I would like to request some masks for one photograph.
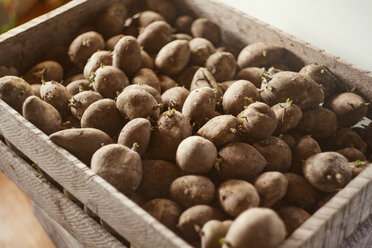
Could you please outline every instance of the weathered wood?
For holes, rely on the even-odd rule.
[[[39,178],[40,174],[11,150],[2,142],[0,140],[0,170],[6,175],[36,203],[40,206],[54,219],[58,221],[75,239],[81,243],[83,247],[125,247],[101,226],[86,214],[83,210],[76,206],[73,202],[69,200],[60,192],[48,183],[48,181],[44,178]]]

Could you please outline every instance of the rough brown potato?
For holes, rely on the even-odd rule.
[[[80,120],[81,120],[83,114],[88,107],[93,103],[97,101],[102,99],[102,97],[99,93],[92,91],[84,91],[82,92],[77,94],[70,99],[70,103],[69,104],[72,115],[76,118]]]
[[[157,21],[150,24],[145,28],[144,29],[138,37],[138,41],[140,45],[144,48],[144,50],[150,54],[154,54],[159,52],[162,47],[168,43],[173,40],[172,35],[172,30],[171,26],[167,23],[163,21]]]
[[[139,43],[135,37],[131,36],[125,36],[121,38],[115,46],[113,54],[113,66],[118,68],[122,70],[129,78],[140,69],[141,65],[141,51]]]
[[[312,216],[309,213],[302,209],[294,206],[286,206],[277,210],[277,212],[283,221],[285,225],[288,235],[289,235],[294,231],[303,223]]]
[[[176,28],[178,32],[187,34],[191,34],[191,27],[193,20],[194,19],[190,16],[186,15],[182,15],[178,17],[177,17],[174,23],[174,27]]]
[[[201,241],[201,247],[204,248],[220,248],[222,245],[222,241],[226,235],[233,221],[229,220],[223,221],[223,222],[216,220],[211,220],[204,224],[202,230],[200,231]]]
[[[174,77],[175,81],[181,86],[183,86],[188,89],[190,89],[191,84],[193,80],[195,74],[199,69],[201,67],[197,66],[188,66],[190,67],[186,67],[181,73]]]
[[[280,134],[278,137],[284,141],[291,149],[293,148],[296,142],[296,140],[292,135],[288,134]]]
[[[93,88],[90,81],[86,79],[81,79],[74,81],[70,83],[66,86],[67,91],[71,94],[69,95],[75,95],[79,93],[84,91],[93,90]]]
[[[221,40],[221,32],[219,27],[214,23],[204,18],[198,18],[193,21],[193,22],[191,26],[191,32],[194,37],[199,37],[204,38],[210,41],[215,45],[218,45]]]
[[[303,166],[305,161],[311,156],[321,152],[321,149],[319,145],[316,140],[314,140],[311,136],[307,135],[302,137],[298,139],[297,140],[293,148],[292,149],[292,155],[293,159],[291,168],[290,169],[291,171],[301,175],[303,174]]]
[[[285,225],[278,215],[273,210],[266,208],[251,208],[242,213],[233,223],[228,231],[222,248],[228,248],[232,247],[237,248],[244,248],[248,247],[253,248],[274,248],[279,246],[284,240],[286,236],[286,230]]]
[[[146,3],[147,3],[147,7],[151,10],[157,12],[167,20],[167,22],[172,23],[175,19],[177,15],[177,10],[173,3],[171,1],[165,0],[147,0]]]
[[[106,41],[105,46],[107,50],[112,51],[114,50],[115,46],[121,38],[122,38],[126,35],[120,34],[113,36]]]
[[[97,74],[94,73],[101,67],[106,66],[110,66],[112,65],[112,61],[111,52],[109,51],[97,51],[89,58],[87,63],[84,68],[83,72],[84,76],[86,79],[90,79],[92,75],[93,76]]]
[[[358,160],[363,161],[367,160],[365,155],[359,150],[355,148],[351,147],[347,147],[336,151],[345,157],[349,162],[352,162]]]
[[[174,39],[177,40],[181,40],[190,41],[194,38],[192,36],[187,34],[181,33],[176,33],[178,34],[174,34]]]
[[[50,140],[68,151],[79,159],[84,163],[89,166],[90,164],[91,158],[96,151],[103,146],[113,143],[112,139],[104,132],[100,130],[92,128],[80,128],[76,129],[68,129],[57,132],[49,136]]]
[[[279,134],[287,132],[297,126],[303,116],[303,112],[302,111],[298,106],[294,104],[289,100],[284,103],[279,103],[271,107],[272,111],[273,110],[278,121],[278,124],[276,129],[274,133]]]
[[[162,104],[162,98],[159,92],[154,88],[149,85],[145,84],[133,84],[128,86],[122,91],[137,90],[144,90],[151,94],[155,99],[159,105]],[[159,106],[160,110],[162,109],[161,105],[160,107]]]
[[[266,207],[270,207],[283,198],[286,194],[288,185],[288,181],[284,174],[277,172],[265,172],[257,177],[254,182],[254,185],[259,195],[260,199],[260,206]]]
[[[62,115],[67,112],[69,108],[68,107],[69,100],[71,99],[71,95],[63,85],[55,81],[49,81],[42,85],[40,89],[40,95],[42,99],[56,108]]]
[[[23,106],[22,112],[24,117],[32,123],[38,128],[46,134],[49,135],[58,131],[61,129],[61,116],[57,110],[50,104],[46,102],[35,96],[30,96],[24,101]]]
[[[262,78],[261,78],[263,73],[262,69],[257,67],[249,67],[241,69],[235,76],[235,79],[239,80],[240,79],[249,81],[254,84],[257,88],[261,88]]]
[[[28,83],[24,80],[21,78],[14,76],[5,76],[0,78],[0,98],[17,111],[21,113],[22,111],[22,106],[25,99],[32,95],[32,89]]]
[[[331,111],[325,108],[319,106],[315,108],[304,111],[301,120],[298,124],[296,128],[300,133],[305,134],[309,134],[316,138],[328,138],[334,136],[336,132],[337,128],[337,118],[335,114]]]
[[[60,82],[63,78],[63,69],[61,65],[58,62],[54,61],[44,61],[34,66],[24,75],[24,79],[30,84],[40,84],[44,82],[45,81],[49,81],[54,80]]]
[[[161,86],[161,92],[164,92],[169,89],[175,87],[179,85],[173,80],[173,79],[166,75],[162,74],[158,74],[159,81]]]
[[[215,93],[219,96],[222,96],[222,90],[219,86],[217,82],[214,77],[208,69],[201,67],[195,72],[190,87],[190,91],[204,87],[208,87],[218,91]]]
[[[95,76],[93,82],[93,86],[94,90],[98,92],[105,97],[109,98],[114,99],[121,93],[124,88],[129,85],[129,81],[127,77],[124,72],[117,68],[112,66],[103,66],[96,71]]]
[[[164,109],[173,108],[177,110],[178,111],[182,111],[182,108],[186,99],[190,93],[190,91],[183,87],[174,87],[165,91],[161,96]]]
[[[364,161],[356,160],[352,162],[349,162],[349,166],[351,170],[352,178],[354,178],[359,175],[362,171],[371,165],[371,162],[367,161]]]
[[[152,57],[145,51],[142,48],[141,50],[141,68],[145,68],[154,69],[154,61]]]
[[[124,4],[120,3],[114,3],[109,6],[104,10],[102,14],[98,16],[96,23],[96,30],[105,37],[105,39],[121,33],[123,29],[124,24],[127,17],[127,12],[128,12]]]
[[[220,82],[234,79],[236,71],[237,66],[236,61],[234,57],[231,53],[227,52],[216,52],[211,55],[208,58],[205,64],[205,66],[212,74],[218,82]]]
[[[336,152],[324,152],[312,156],[306,160],[304,165],[303,170],[305,177],[310,184],[315,188],[323,192],[334,192],[344,187],[351,179],[351,170],[349,166],[346,158],[340,154]]]
[[[215,52],[215,48],[213,44],[208,40],[204,38],[196,37],[189,42],[190,52],[191,52],[190,61],[192,64],[200,66],[204,66],[206,62],[210,55],[211,55]]]
[[[164,17],[158,13],[150,10],[145,11],[141,12],[140,12],[137,20],[140,27],[143,28],[156,21],[165,21]]]
[[[155,72],[152,70],[148,68],[142,68],[135,74],[131,82],[133,83],[131,84],[143,84],[148,85],[152,87],[158,91],[160,94],[161,90],[161,87],[160,82]]]
[[[367,145],[365,141],[361,138],[359,134],[353,130],[349,128],[341,128],[339,129],[338,129],[333,140],[333,145],[335,149],[341,149],[347,147],[353,147],[359,150],[363,153],[365,153]]]

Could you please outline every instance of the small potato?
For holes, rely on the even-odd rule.
[[[288,134],[280,134],[278,137],[284,141],[291,149],[293,148],[296,142],[296,140],[292,135]]]
[[[102,36],[98,33],[93,31],[89,31],[89,32],[84,33],[75,38],[71,44],[70,44],[68,53],[72,62],[80,68],[83,68],[88,60],[95,52],[99,50],[103,50],[105,46],[105,42]]]
[[[285,225],[288,235],[289,235],[293,232],[303,223],[312,216],[309,213],[302,209],[294,206],[286,206],[277,210],[277,212],[283,221]]]
[[[203,38],[198,37],[193,39],[189,42],[190,52],[191,53],[190,60],[191,64],[193,64],[199,66],[204,66],[206,62],[210,55],[211,55],[215,52],[215,48],[213,44],[208,40]]]
[[[22,111],[22,107],[23,103],[28,97],[33,95],[32,93],[32,89],[30,86],[26,81],[19,77],[13,76],[5,76],[0,78],[0,98],[4,101],[11,107],[17,111],[21,113]]]
[[[98,18],[96,22],[96,30],[105,37],[105,39],[121,33],[126,20],[128,11],[127,10],[124,4],[120,3],[115,3],[110,5],[109,5]]]
[[[278,215],[273,210],[266,208],[250,208],[244,212],[239,216],[235,220],[228,231],[222,248],[228,248],[232,247],[237,248],[274,248],[279,246],[284,240],[287,235],[285,225]]]
[[[214,23],[204,18],[199,18],[195,20],[194,20],[191,26],[191,32],[194,37],[199,37],[204,38],[210,41],[215,45],[219,44],[221,40],[221,32],[219,27]]]
[[[182,108],[186,99],[190,93],[190,91],[183,87],[174,87],[165,91],[161,96],[164,109],[173,108],[177,110],[178,111],[182,111]]]
[[[177,18],[174,23],[174,25],[178,32],[187,34],[191,34],[191,27],[193,20],[193,19],[191,16],[183,15],[178,17]]]
[[[250,208],[254,207],[258,207],[260,200],[259,196],[254,186],[247,182],[243,180],[228,180],[223,183],[218,187],[217,196],[220,205],[225,212],[231,216],[236,217],[241,213]]]
[[[158,74],[158,76],[161,88],[161,92],[164,92],[171,88],[178,86],[178,84],[171,78],[163,74]]]
[[[296,127],[301,120],[303,116],[303,114],[302,110],[298,106],[294,104],[289,100],[284,103],[280,103],[273,106],[270,108],[273,110],[278,121],[278,124],[276,129],[274,133],[279,134],[287,132]]]
[[[220,95],[222,95],[222,91],[219,87],[214,77],[208,69],[201,67],[195,72],[190,87],[190,91],[204,87],[208,87],[217,90]]]
[[[251,82],[244,80],[238,80],[233,83],[226,91],[223,96],[223,100],[222,103],[223,109],[226,114],[231,114],[235,116],[241,112],[248,106],[252,103],[260,100],[260,95],[256,87]]]
[[[230,143],[219,151],[217,155],[221,158],[221,162],[217,169],[218,173],[222,178],[227,179],[241,179],[248,180],[259,174],[264,168],[268,164],[264,157],[252,146],[248,144],[244,143]]]
[[[314,140],[311,136],[307,135],[302,137],[298,139],[297,140],[293,148],[292,149],[292,154],[293,160],[292,165],[290,169],[291,171],[301,175],[303,174],[303,166],[305,161],[310,157],[321,152],[321,149],[319,145],[316,140]]]
[[[340,154],[336,152],[324,152],[312,156],[306,160],[304,166],[303,170],[305,177],[310,184],[315,188],[323,192],[335,192],[340,189],[344,187],[351,179],[351,170],[349,166],[346,158]]]
[[[220,248],[222,245],[221,240],[223,240],[227,233],[233,221],[229,220],[223,221],[223,222],[216,220],[211,220],[204,224],[202,230],[200,231],[201,241],[201,247],[204,248]]]
[[[231,53],[227,52],[216,52],[211,55],[208,58],[205,64],[205,66],[212,74],[218,82],[220,82],[234,79],[236,71],[237,66],[236,61],[234,57]]]
[[[278,121],[275,114],[271,108],[267,104],[260,102],[256,102],[249,105],[244,111],[239,114],[237,118],[243,125],[248,135],[255,138],[259,139],[263,139],[269,137],[276,129]]]
[[[34,84],[32,85],[31,86],[32,94],[40,98],[41,98],[40,93],[40,89],[42,85],[43,84]]]
[[[316,107],[324,101],[324,92],[321,86],[315,82],[315,81],[308,77],[295,72],[284,71],[275,74],[271,80],[268,83],[262,84],[261,90],[262,88],[261,96],[262,100],[271,106],[278,103],[285,102],[288,98],[292,100],[294,104],[300,107],[302,110]]]
[[[162,104],[162,98],[159,92],[155,88],[150,86],[151,85],[143,84],[132,84],[126,87],[125,87],[123,91],[136,90],[144,90],[151,94],[155,99],[159,105]],[[162,109],[160,105],[160,110]]]
[[[262,81],[262,77],[261,79],[263,73],[262,69],[257,67],[248,67],[242,69],[235,75],[235,79],[240,80],[245,80],[249,81],[254,84],[257,88],[261,88]]]
[[[161,160],[142,160],[143,172],[143,178],[140,186],[139,187],[137,192],[147,199],[160,198],[165,197],[169,197],[169,188],[172,182],[176,179],[182,176],[182,171],[178,168],[176,164],[167,161]]]
[[[88,107],[93,103],[103,98],[99,93],[92,91],[84,91],[82,92],[77,94],[70,99],[70,104],[69,102],[71,112],[74,117],[80,120],[81,120],[83,114]]]
[[[211,220],[216,220],[223,221],[223,214],[217,209],[207,205],[196,205],[184,211],[181,215],[178,222],[177,226],[181,232],[182,236],[189,241],[196,241],[200,240],[199,231],[204,225],[206,223]]]
[[[371,162],[367,161],[364,161],[356,160],[352,162],[349,162],[349,166],[351,170],[352,176],[352,178],[354,178],[359,175],[362,171],[371,165]]]
[[[193,175],[188,175],[177,178],[173,181],[169,189],[169,193],[171,198],[182,206],[186,208],[197,205],[202,204],[209,204],[213,201],[215,194],[215,187],[211,180],[205,176]]]
[[[336,132],[337,128],[337,118],[335,114],[331,111],[325,108],[319,106],[319,107],[312,109],[304,111],[301,120],[298,124],[296,130],[303,134],[309,134],[316,138],[328,138],[334,136]]]
[[[32,123],[38,128],[46,134],[49,135],[58,131],[61,129],[61,116],[57,110],[50,104],[46,102],[35,96],[30,96],[24,101],[23,106],[22,112],[24,117]]]
[[[168,23],[173,23],[177,15],[177,10],[173,3],[171,1],[165,0],[147,0],[146,3],[147,3],[147,7],[151,10],[158,13],[166,19]]]
[[[125,87],[129,85],[129,81],[125,73],[119,69],[115,67],[111,66],[105,66],[99,68],[96,72],[93,82],[93,86],[94,90],[98,92],[105,97],[112,99],[115,99],[122,91]]]
[[[84,75],[82,74],[84,73],[79,73],[81,74],[77,74],[70,76],[61,82],[61,84],[63,84],[65,86],[69,85],[70,83],[78,80],[85,79]]]
[[[143,209],[146,211],[156,219],[167,227],[171,230],[176,231],[177,229],[177,225],[180,214],[181,215],[182,211],[179,205],[175,202],[168,199],[159,198],[155,198],[143,205]]]
[[[121,114],[130,120],[137,118],[146,118],[148,117],[156,121],[159,117],[159,109],[158,104],[155,98],[151,94],[144,90],[128,90],[122,92],[117,99],[116,105]]]
[[[214,117],[205,124],[197,131],[197,135],[199,135],[211,141],[215,146],[219,148],[224,146],[236,140],[237,138],[237,131],[239,124],[237,118],[231,115],[222,115]]]
[[[368,111],[368,107],[365,100],[360,96],[354,93],[350,92],[345,92],[332,97],[325,103],[325,107],[329,109],[335,113],[339,122],[341,126],[346,127],[350,127],[357,123],[366,115]]]
[[[143,28],[156,21],[165,21],[164,17],[158,13],[153,11],[142,11],[144,12],[140,12],[138,18],[138,23],[141,28]]]
[[[124,194],[133,192],[137,189],[141,182],[142,178],[142,166],[141,159],[138,153],[132,151],[128,148],[122,145],[116,144],[110,144],[103,147],[96,151],[92,157],[91,164],[91,168],[96,174],[100,176]]]
[[[141,51],[139,43],[135,37],[131,36],[125,36],[121,38],[115,46],[113,54],[113,66],[118,68],[124,72],[129,78],[140,69],[141,65]]]
[[[115,136],[121,129],[125,125],[125,121],[116,107],[115,101],[110,99],[101,99],[91,104],[84,112],[81,119],[81,127],[86,128],[96,128],[101,130],[107,133],[111,137]]]
[[[175,40],[165,45],[159,52],[156,57],[155,61],[155,65],[159,70],[161,72],[167,75],[173,76],[181,72],[185,68],[189,61],[190,55],[190,49],[187,41],[183,40]]]
[[[71,94],[69,95],[75,95],[79,93],[84,91],[93,90],[93,88],[90,81],[86,79],[79,79],[81,80],[77,80],[70,83],[66,86],[67,91]]]
[[[119,34],[114,36],[113,36],[106,41],[105,46],[107,50],[112,51],[114,50],[116,44],[118,43],[120,39],[124,37],[126,35],[120,34]]]
[[[176,33],[178,34],[174,34],[174,39],[177,40],[181,40],[190,41],[194,38],[192,36],[187,34],[181,33]]]
[[[137,152],[141,155],[146,151],[150,141],[151,131],[151,124],[149,120],[142,118],[135,118],[127,123],[121,131],[119,135],[117,143],[128,147]]]
[[[181,86],[184,86],[185,88],[190,89],[195,73],[199,70],[200,67],[198,66],[188,66],[190,67],[186,67],[181,73],[174,77],[175,81]]]
[[[277,172],[265,172],[257,177],[254,182],[254,185],[259,195],[260,199],[260,206],[266,207],[270,207],[283,198],[286,194],[288,185],[288,181],[284,174]]]
[[[109,51],[97,51],[89,58],[87,63],[84,68],[83,72],[84,76],[86,79],[90,79],[91,74],[95,75],[95,72],[101,67],[106,66],[110,66],[112,65],[112,61],[111,52]]]
[[[143,84],[148,85],[152,87],[158,91],[160,94],[161,90],[161,87],[160,82],[156,74],[153,70],[146,68],[142,68],[135,74],[131,82],[133,83],[131,84],[138,84],[142,85]]]
[[[1,65],[0,68],[0,78],[6,76],[18,76],[19,74],[18,70],[15,68],[11,66],[7,66]]]
[[[89,166],[90,164],[91,158],[96,151],[103,146],[113,143],[112,139],[104,132],[100,130],[92,128],[80,128],[76,129],[68,129],[56,132],[49,136],[50,140],[68,151],[79,159],[84,163]]]
[[[365,155],[362,152],[355,148],[351,147],[347,147],[336,151],[342,155],[350,162],[357,161],[355,160],[363,161],[367,160]]]
[[[141,68],[155,69],[154,68],[154,61],[152,57],[145,51],[142,48],[141,50]]]
[[[290,147],[281,139],[273,136],[267,138],[259,141],[256,141],[253,145],[260,153],[267,160],[268,164],[265,168],[265,171],[276,171],[285,172],[290,168],[292,160],[292,155]]]
[[[358,133],[349,128],[342,128],[338,129],[333,140],[333,145],[335,149],[341,149],[347,147],[353,147],[359,150],[363,153],[365,153],[367,146],[366,142],[362,139]]]
[[[53,106],[63,115],[67,112],[69,108],[68,105],[70,98],[71,100],[71,95],[63,85],[55,81],[49,81],[42,85],[40,89],[40,93],[41,99],[42,99]]]
[[[61,65],[58,62],[54,61],[44,61],[34,66],[24,75],[24,79],[30,84],[40,84],[44,82],[42,81],[49,81],[54,80],[60,82],[63,78],[63,69]]]
[[[215,161],[217,158],[217,150],[213,143],[206,139],[199,136],[192,136],[187,138],[181,142],[177,149],[176,157],[176,161],[179,168],[186,173],[195,174],[203,174],[208,172],[214,165]]]
[[[138,37],[138,41],[140,45],[144,48],[144,50],[150,54],[155,54],[159,52],[161,48],[165,46],[165,45],[173,40],[172,35],[173,34],[171,26],[167,23],[163,21],[157,21],[150,24],[146,27],[144,29]]]

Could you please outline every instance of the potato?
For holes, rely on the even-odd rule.
[[[156,121],[159,117],[159,107],[157,102],[155,98],[151,94],[144,90],[128,90],[122,92],[117,99],[116,105],[121,114],[130,120],[137,118],[149,118]]]
[[[141,65],[141,51],[139,43],[135,37],[131,36],[125,36],[121,38],[115,46],[113,54],[113,66],[118,68],[122,70],[129,78],[140,69]]]
[[[351,147],[347,147],[336,151],[345,157],[349,162],[352,162],[358,160],[363,161],[367,160],[365,155],[362,152],[355,148]]]
[[[183,106],[182,110],[182,114],[189,119],[193,123],[197,126],[201,126],[214,116],[214,114],[216,103],[216,95],[212,88],[207,87],[203,87],[198,89],[191,91],[189,95],[186,99]]]
[[[252,146],[248,144],[244,143],[231,143],[224,147],[218,152],[218,156],[221,158],[221,162],[217,169],[220,176],[225,179],[241,179],[248,180],[259,174],[264,168],[268,164],[264,157]]]
[[[147,0],[146,2],[149,9],[155,12],[157,12],[167,20],[167,22],[172,23],[175,19],[177,15],[177,10],[176,8],[171,1],[165,0]]]
[[[226,92],[229,87],[238,80],[228,80],[230,81],[225,81],[221,83],[218,83],[223,92]]]
[[[293,148],[296,142],[296,140],[292,135],[288,134],[280,134],[278,137],[284,141],[291,149]]]
[[[127,123],[120,132],[117,143],[128,147],[137,152],[141,155],[146,151],[150,141],[151,133],[151,124],[149,120],[142,118],[135,118]]]
[[[205,18],[196,18],[192,23],[191,28],[191,32],[194,37],[199,37],[204,38],[210,41],[215,45],[219,44],[221,40],[221,32],[219,27],[214,23]]]
[[[173,181],[169,188],[170,198],[182,206],[186,208],[197,205],[204,204],[209,204],[213,201],[215,194],[215,187],[211,180],[205,176],[197,175],[187,175],[178,178]]]
[[[233,83],[226,91],[223,96],[223,100],[222,103],[223,109],[226,114],[231,114],[235,116],[237,115],[245,109],[245,107],[249,106],[250,104],[260,100],[260,95],[256,87],[251,82],[244,80],[238,80]]]
[[[277,172],[267,172],[263,173],[257,177],[254,181],[254,185],[260,198],[260,206],[265,207],[271,207],[284,197],[287,191],[288,181],[284,174]]]
[[[32,94],[40,98],[41,98],[40,93],[40,89],[42,85],[43,84],[34,84],[32,85],[31,86]]]
[[[191,84],[193,80],[195,74],[199,69],[201,67],[197,66],[190,66],[188,67],[187,67],[179,74],[174,78],[177,83],[181,86],[183,86],[188,89],[190,89]]]
[[[324,90],[325,98],[327,98],[333,94],[335,92],[336,88],[337,80],[335,76],[331,73],[327,67],[323,65],[313,64],[309,64],[302,68],[299,72],[301,74],[307,76],[311,78],[316,82],[324,87]]]
[[[237,117],[244,127],[248,135],[255,138],[259,139],[263,139],[269,137],[276,129],[278,121],[273,111],[267,104],[260,102],[256,102],[251,104],[242,112]]]
[[[309,213],[302,209],[294,206],[286,206],[277,210],[277,212],[283,221],[285,225],[288,235],[295,231],[298,227],[308,219],[312,216]]]
[[[125,125],[125,121],[116,107],[115,101],[110,99],[103,99],[95,102],[90,105],[84,112],[81,119],[81,127],[86,128],[96,128],[101,130],[107,133],[111,137],[115,136],[121,129]]]
[[[69,95],[75,95],[79,93],[84,91],[93,90],[93,86],[92,86],[90,81],[86,79],[79,79],[81,80],[77,80],[70,83],[66,86],[67,91],[71,94]]]
[[[84,76],[86,79],[90,79],[91,75],[96,75],[95,72],[101,67],[107,66],[111,66],[112,65],[112,61],[111,52],[109,51],[97,51],[89,58],[87,63],[84,68],[83,72]]]
[[[235,75],[235,79],[240,80],[245,80],[249,81],[254,84],[257,88],[261,88],[262,78],[261,78],[263,73],[262,69],[257,67],[247,67],[242,69]]]
[[[226,235],[233,221],[229,220],[228,220],[221,222],[217,220],[211,220],[206,223],[203,226],[202,230],[200,231],[201,241],[201,247],[204,248],[220,248],[222,245],[222,241]]]
[[[175,35],[173,36],[175,40],[181,40],[188,41],[188,42],[192,40],[193,38],[192,36],[187,34],[181,33],[175,33],[177,34],[173,34]]]
[[[125,73],[119,69],[115,67],[111,66],[105,66],[99,68],[96,72],[93,82],[93,86],[94,90],[98,92],[104,96],[108,98],[115,99],[122,91],[125,87],[129,85],[129,81]]]
[[[284,71],[275,74],[272,79],[272,80],[267,83],[262,85],[261,97],[264,102],[271,106],[278,103],[285,102],[288,98],[292,100],[295,105],[299,106],[302,110],[316,107],[324,101],[324,93],[322,87],[310,78],[294,72]]]
[[[292,155],[293,159],[291,168],[290,169],[291,171],[301,175],[303,174],[303,166],[305,161],[310,157],[321,152],[321,149],[319,145],[316,140],[315,140],[309,135],[298,138],[293,148],[292,149]]]
[[[105,37],[105,39],[121,33],[123,29],[124,24],[127,17],[127,12],[128,12],[124,4],[119,3],[115,3],[110,5],[109,5],[98,18],[96,22],[96,30]]]
[[[259,141],[256,141],[253,145],[260,153],[267,160],[268,164],[265,168],[265,171],[276,171],[285,172],[290,168],[292,160],[292,156],[290,147],[281,139],[273,136],[267,138]]]
[[[165,45],[159,52],[156,57],[155,61],[155,65],[159,70],[161,72],[167,75],[173,76],[181,72],[185,68],[189,61],[190,55],[190,49],[187,41],[183,40],[175,40]]]
[[[346,127],[350,127],[357,123],[366,115],[368,111],[368,107],[365,100],[360,96],[354,93],[350,92],[345,92],[332,97],[325,103],[325,107],[333,111],[336,115],[340,125]]]
[[[115,46],[121,38],[122,38],[126,35],[120,34],[113,36],[107,40],[106,40],[105,44],[105,48],[110,51],[113,51]]]
[[[177,229],[177,225],[180,214],[181,215],[182,211],[179,205],[175,202],[168,199],[156,198],[157,199],[152,199],[152,200],[143,205],[144,210],[146,211],[156,219],[167,227],[171,230],[176,231]]]
[[[251,208],[242,213],[232,224],[226,235],[224,243],[222,247],[225,248],[235,247],[233,248],[244,248],[248,247],[253,248],[274,248],[279,246],[284,240],[286,236],[286,230],[283,222],[273,210],[265,208]]]
[[[319,197],[319,195],[305,179],[305,178],[296,174],[292,173],[284,173],[288,181],[288,185],[286,194],[284,198],[290,204],[301,208],[307,211],[311,211],[317,202]]]
[[[160,94],[161,90],[161,87],[160,82],[156,74],[153,70],[146,68],[142,68],[135,74],[132,80],[132,84],[143,84],[148,85],[152,87],[158,91]]]
[[[103,146],[113,143],[112,139],[104,132],[100,130],[92,128],[80,128],[76,129],[68,129],[56,132],[49,136],[50,140],[68,151],[79,159],[84,163],[89,166],[90,164],[91,158],[96,151]]]
[[[205,124],[197,131],[197,135],[199,135],[211,141],[215,146],[219,148],[224,146],[236,140],[237,138],[237,131],[239,124],[237,118],[231,115],[222,115],[214,117]]]
[[[144,48],[144,50],[150,54],[154,54],[159,52],[161,48],[165,46],[165,45],[173,40],[172,35],[172,30],[171,26],[167,23],[163,21],[157,21],[150,24],[146,27],[144,29],[140,34],[138,37],[138,41],[140,45]]]
[[[158,74],[158,76],[161,88],[161,92],[164,92],[171,88],[178,86],[178,84],[171,78],[163,74]]]
[[[223,220],[223,214],[217,209],[207,205],[196,205],[184,211],[181,215],[178,222],[177,226],[181,232],[182,236],[189,241],[198,241],[200,238],[199,234],[200,230],[204,225],[206,223],[211,220]]]
[[[340,154],[336,152],[324,152],[312,156],[306,160],[303,169],[304,174],[306,179],[312,186],[320,191],[325,192],[335,192],[344,187],[351,179],[351,171],[346,158]]]
[[[240,68],[253,67],[264,67],[268,68],[279,64],[283,64],[291,69],[297,71],[303,67],[303,62],[294,54],[290,51],[282,47],[275,46],[257,42],[249,45],[242,49],[237,59],[237,63]]]
[[[156,12],[147,10],[147,11],[140,12],[138,18],[138,23],[141,28],[143,28],[156,21],[165,21],[164,17],[158,13]]]
[[[135,152],[124,146],[119,144],[110,144],[102,147],[93,154],[91,162],[91,168],[96,174],[100,176],[112,185],[121,192],[125,194],[126,193],[134,192],[138,187],[141,183],[143,170],[140,156]]]
[[[154,61],[152,57],[145,51],[142,48],[141,50],[141,68],[155,69],[154,68]]]
[[[75,38],[71,44],[70,44],[68,53],[71,61],[80,68],[84,67],[87,61],[95,52],[99,50],[103,50],[105,46],[105,42],[102,36],[98,33],[93,31],[91,31],[81,34]]]
[[[39,98],[35,96],[30,96],[24,101],[22,111],[23,116],[32,123],[43,132],[48,135],[49,135],[58,131],[61,129],[61,116],[57,110],[51,105],[43,101]]]
[[[341,149],[347,147],[353,147],[359,150],[363,153],[365,153],[367,145],[365,141],[360,137],[358,133],[349,128],[341,128],[339,129],[338,129],[334,138],[333,139],[333,144],[335,149]]]
[[[76,74],[69,77],[62,81],[61,84],[63,84],[65,86],[69,85],[70,83],[78,80],[85,79],[84,75],[81,72],[80,74]]]
[[[349,162],[349,166],[351,170],[352,178],[355,178],[357,176],[365,169],[372,164],[368,161],[364,161],[356,160],[352,162]]]
[[[84,91],[82,92],[77,94],[70,99],[70,103],[69,104],[72,115],[76,118],[80,120],[81,120],[83,114],[88,107],[93,103],[97,101],[102,99],[102,97],[99,93],[92,91]]]
[[[287,132],[296,127],[300,122],[302,117],[303,117],[303,113],[301,109],[297,105],[292,103],[290,99],[284,103],[280,103],[275,105],[271,107],[278,121],[277,127],[274,133],[279,134]],[[312,128],[316,128],[313,125]]]
[[[34,66],[24,75],[24,79],[30,84],[40,84],[44,82],[45,81],[50,81],[52,80],[60,82],[63,78],[63,69],[61,65],[55,61],[44,61]]]
[[[53,106],[63,115],[67,112],[69,108],[68,105],[71,95],[63,85],[55,81],[49,81],[42,85],[40,89],[40,93],[41,99],[42,99]]]
[[[146,153],[149,158],[154,159],[160,159],[170,161],[175,161],[176,153],[177,148],[181,141],[188,137],[192,135],[192,128],[188,119],[183,114],[173,109],[162,113],[160,117],[157,122],[156,127],[153,131],[151,135],[151,139],[149,147]]]
[[[237,66],[236,61],[234,57],[231,53],[227,52],[216,52],[211,55],[208,58],[205,64],[205,66],[212,74],[218,82],[220,82],[234,79],[235,74]]]
[[[177,149],[176,156],[176,160],[177,164],[182,171],[186,173],[195,174],[203,174],[208,172],[214,165],[215,161],[217,158],[217,150],[212,142],[202,137],[198,136],[192,136],[183,140],[180,144]]]
[[[143,172],[143,178],[141,184],[138,189],[137,192],[147,199],[160,198],[169,197],[169,188],[171,184],[174,180],[182,175],[181,171],[176,164],[167,161],[161,160],[142,160]]]
[[[200,66],[204,66],[206,62],[210,55],[211,55],[215,52],[215,48],[213,44],[208,40],[204,38],[196,37],[189,42],[190,51],[191,55],[190,56],[190,60],[191,64],[197,65]]]
[[[6,76],[18,76],[19,74],[18,70],[15,68],[11,66],[9,66],[1,65],[0,68],[0,78]]]
[[[178,16],[174,22],[174,26],[178,32],[187,34],[191,34],[191,24],[192,26],[193,19],[191,16],[185,15],[180,15],[182,16]]]
[[[296,129],[303,134],[309,134],[316,138],[328,138],[334,136],[336,132],[337,128],[337,118],[335,114],[331,111],[325,108],[319,106],[313,109],[310,109],[303,112],[303,115],[301,120],[298,124]]]
[[[32,89],[28,83],[24,80],[21,78],[14,76],[5,76],[0,78],[0,98],[4,101],[11,107],[17,111],[21,113],[22,111],[22,105],[25,100],[30,96],[34,94],[32,94]]]
[[[174,87],[167,90],[163,93],[161,97],[164,109],[173,108],[177,110],[178,111],[182,111],[182,108],[186,99],[190,93],[190,91],[183,87]]]
[[[155,99],[159,105],[162,104],[162,98],[159,92],[155,88],[150,86],[151,85],[143,84],[132,84],[126,87],[125,87],[123,91],[136,90],[144,90],[152,95]],[[159,107],[160,111],[162,109],[160,105]]]

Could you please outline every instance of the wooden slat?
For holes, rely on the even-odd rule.
[[[0,168],[3,173],[14,182],[21,189],[36,203],[40,206],[54,219],[58,221],[77,241],[81,243],[83,247],[94,247],[98,248],[109,247],[126,247],[121,243],[90,217],[82,210],[55,188],[48,183],[45,178],[38,178],[39,173],[12,151],[2,142],[0,140]]]

